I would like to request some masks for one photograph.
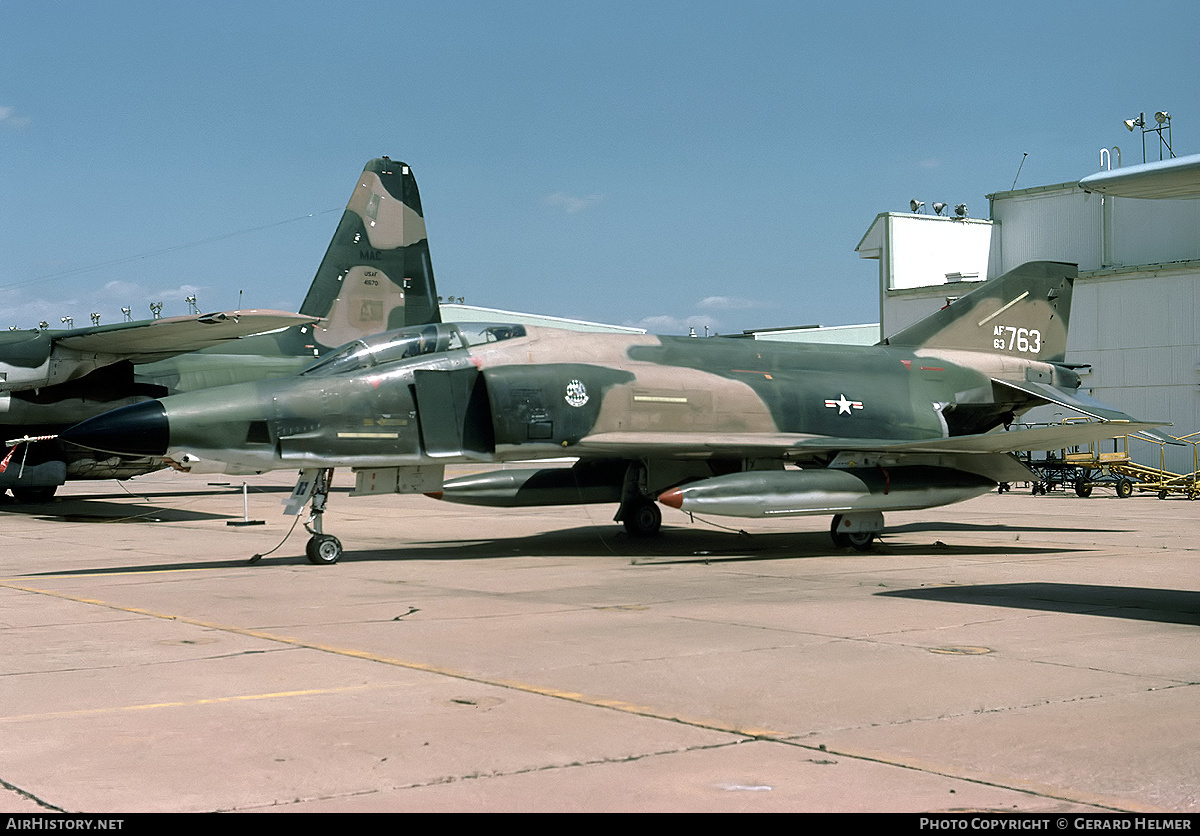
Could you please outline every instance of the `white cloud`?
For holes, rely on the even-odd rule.
[[[697,307],[704,309],[723,310],[743,310],[768,307],[767,303],[738,297],[718,296],[708,296],[698,302]]]
[[[29,125],[32,121],[29,117],[18,115],[15,108],[10,106],[0,106],[0,124],[2,124],[17,128],[23,128]]]
[[[569,214],[576,214],[590,207],[603,199],[603,195],[594,194],[583,197],[574,196],[560,191],[543,197],[543,202],[547,205],[564,209]]]
[[[145,292],[141,286],[134,283],[118,280],[114,280],[107,283],[103,286],[103,291],[105,295],[113,297],[130,298],[140,298]]]
[[[101,324],[119,323],[125,319],[121,307],[131,307],[131,317],[135,320],[151,319],[153,315],[148,303],[162,301],[162,316],[175,316],[188,314],[188,307],[184,300],[186,296],[197,295],[199,305],[204,306],[204,288],[186,284],[149,291],[137,283],[116,280],[99,287],[90,287],[52,298],[27,293],[25,289],[14,288],[0,291],[0,331],[14,326],[21,329],[36,328],[39,322],[45,321],[53,328],[64,328],[63,317],[72,317],[74,327],[91,326],[91,313],[99,312]],[[204,311],[219,309],[219,305],[210,304]]]
[[[686,336],[691,328],[700,336],[704,336],[706,325],[709,330],[709,335],[717,333],[717,320],[708,316],[692,316],[681,318],[669,315],[657,315],[643,318],[635,323],[626,323],[645,329],[653,334]]]
[[[156,290],[146,294],[144,298],[149,301],[182,300],[188,296],[201,294],[205,288],[188,284],[182,284],[175,287]]]

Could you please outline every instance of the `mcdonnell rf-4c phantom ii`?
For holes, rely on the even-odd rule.
[[[829,515],[834,543],[866,549],[884,528],[883,512],[933,507],[978,496],[1001,482],[1034,478],[1011,451],[1058,448],[1146,430],[1160,423],[1142,423],[1079,392],[1080,378],[1064,361],[1075,265],[1034,261],[986,283],[947,307],[871,347],[579,333],[509,324],[439,324],[388,332],[350,343],[292,377],[163,398],[101,415],[66,431],[65,441],[125,455],[163,457],[183,469],[240,473],[301,468],[289,511],[296,514],[311,499],[309,560],[333,564],[342,552],[341,542],[320,527],[333,467],[352,467],[357,473],[356,493],[424,492],[448,502],[509,507],[612,502],[618,505],[616,517],[632,535],[653,535],[661,525],[660,504],[687,512],[745,517]],[[572,468],[505,469],[443,481],[445,464],[561,458],[577,457]],[[1017,415],[1048,402],[1074,409],[1092,422],[1007,431]]]
[[[51,436],[80,421],[122,406],[176,393],[291,374],[349,340],[388,329],[440,321],[421,203],[409,166],[384,157],[367,162],[299,313],[239,311],[65,330],[0,332],[0,430],[5,438]],[[19,502],[47,501],[66,479],[126,478],[163,467],[158,458],[102,456],[55,441],[13,449],[0,467],[0,494],[9,487]]]

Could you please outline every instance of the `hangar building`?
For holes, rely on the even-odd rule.
[[[1048,260],[1078,263],[1080,273],[1075,285],[1067,353],[1068,362],[1091,364],[1081,371],[1084,388],[1097,398],[1140,418],[1172,422],[1165,431],[1179,438],[1200,430],[1200,161],[1197,155],[1099,172],[1080,181],[990,194],[990,220],[912,212],[878,214],[856,249],[860,257],[879,260],[880,333],[891,334],[969,291],[974,283],[995,277],[1027,261]],[[1191,448],[1168,448],[1168,468],[1180,472],[1193,471]],[[1145,464],[1159,465],[1157,449],[1152,460],[1135,445],[1129,452]],[[1058,420],[1058,414],[1039,416],[1038,420]]]

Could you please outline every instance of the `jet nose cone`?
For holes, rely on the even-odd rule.
[[[160,456],[166,453],[169,437],[169,425],[165,409],[159,401],[146,401],[117,409],[83,421],[60,434],[60,440],[92,449],[119,454],[141,456]]]

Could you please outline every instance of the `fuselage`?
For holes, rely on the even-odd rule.
[[[859,439],[923,439],[984,432],[1009,421],[1029,405],[994,390],[992,378],[1024,380],[1031,375],[1062,381],[1070,373],[1052,364],[984,352],[952,351],[938,355],[919,349],[770,343],[738,340],[592,334],[510,325],[438,325],[387,333],[351,344],[296,376],[169,396],[142,409],[155,422],[160,408],[164,431],[136,450],[120,437],[127,431],[104,416],[71,432],[83,443],[122,454],[161,455],[184,469],[250,472],[302,467],[390,467],[439,463],[604,455],[604,440],[642,437],[668,446],[672,436],[696,439],[788,435]]]

